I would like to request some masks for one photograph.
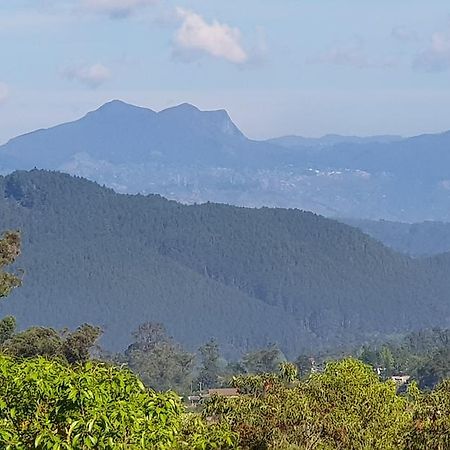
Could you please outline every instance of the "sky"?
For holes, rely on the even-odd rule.
[[[109,100],[118,99],[157,110],[185,102],[193,103],[201,109],[226,109],[236,124],[251,138],[260,139],[290,134],[317,136],[332,133],[356,135],[399,134],[407,136],[450,129],[450,3],[445,0],[99,0],[16,0],[0,2],[0,144],[19,134],[78,118]]]

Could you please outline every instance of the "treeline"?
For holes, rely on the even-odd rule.
[[[180,449],[305,450],[309,449],[384,450],[447,450],[450,444],[450,380],[445,380],[430,391],[421,391],[415,382],[410,383],[405,391],[400,392],[394,381],[381,379],[371,366],[352,358],[327,363],[323,370],[300,377],[296,365],[288,362],[278,363],[278,370],[254,375],[247,373],[231,377],[228,384],[236,389],[238,394],[232,397],[213,396],[206,399],[195,412],[188,412],[174,393],[168,392],[161,393],[144,387],[141,381],[125,367],[96,360],[71,364],[60,357],[9,357],[0,353],[0,446],[7,449],[20,448],[109,449]],[[198,379],[218,381],[211,365],[203,365]],[[168,383],[177,381],[170,362],[160,367],[160,377],[167,373]],[[149,365],[154,367],[163,362],[147,355],[145,375],[150,376]],[[141,351],[135,346],[130,352]]]
[[[404,337],[389,341],[380,345],[364,346],[356,354],[361,360],[375,368],[379,369],[381,376],[386,379],[394,375],[407,375],[416,380],[422,389],[431,389],[445,379],[450,378],[450,329],[431,329],[410,333]]]
[[[229,386],[235,376],[278,373],[280,365],[289,361],[282,351],[274,345],[244,353],[239,359],[225,359],[219,345],[213,338],[201,346],[196,352],[190,352],[168,334],[163,324],[147,322],[141,325],[133,334],[133,342],[121,353],[111,353],[102,349],[98,342],[102,332],[100,328],[85,324],[72,331],[67,329],[59,330],[42,327],[35,327],[16,333],[14,317],[6,317],[0,321],[0,350],[3,354],[17,358],[46,357],[70,364],[84,363],[92,359],[114,365],[128,367],[150,388],[159,391],[173,390],[185,396],[194,393],[205,392],[209,389]],[[381,380],[388,380],[395,376],[409,377],[409,382],[415,381],[423,391],[431,390],[444,380],[450,377],[450,329],[433,329],[413,333],[382,343],[367,345],[352,350],[303,354],[291,360],[300,378],[305,380],[311,373],[323,371],[328,363],[351,357],[358,359],[371,367]]]
[[[312,373],[306,380],[297,380],[295,368],[288,364],[282,365],[280,373],[238,377],[232,381],[242,395],[229,398],[216,396],[206,403],[202,413],[203,418],[213,418],[215,424],[229,427],[237,437],[239,449],[292,449],[401,450],[447,450],[450,446],[450,380],[444,381],[431,392],[424,395],[413,382],[404,394],[399,394],[394,381],[381,381],[370,366],[351,358],[327,364],[323,372]]]

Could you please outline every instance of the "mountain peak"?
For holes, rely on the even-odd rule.
[[[160,111],[159,114],[165,115],[168,114],[192,114],[192,113],[196,114],[202,112],[197,107],[189,103],[184,102],[186,103],[184,103],[167,108]]]
[[[87,114],[89,115],[92,114],[99,115],[97,114],[119,115],[126,114],[132,112],[145,112],[155,114],[155,112],[150,109],[142,107],[127,103],[121,100],[115,99],[104,104],[97,109]]]
[[[214,129],[224,134],[243,137],[243,134],[233,122],[228,113],[225,109],[213,110],[201,110],[192,104],[186,103],[182,103],[182,104],[165,109],[159,112],[161,116],[169,120],[174,120],[180,123],[194,123],[198,126],[204,129]]]

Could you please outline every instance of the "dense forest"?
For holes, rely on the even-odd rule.
[[[450,281],[448,275],[450,256],[416,260],[393,252],[354,228],[313,214],[296,210],[241,208],[216,204],[184,206],[157,196],[121,195],[86,180],[58,173],[34,170],[30,172],[18,172],[0,179],[0,229],[21,229],[24,246],[16,265],[24,271],[25,285],[0,306],[2,315],[14,315],[20,329],[34,325],[75,328],[84,322],[94,323],[103,329],[102,345],[111,350],[123,350],[130,344],[132,331],[145,322],[164,322],[169,333],[192,350],[213,337],[222,347],[225,355],[234,356],[249,350],[275,344],[288,356],[295,356],[302,351],[339,345],[350,345],[380,336],[426,327],[448,326]]]
[[[447,378],[450,372],[450,331],[437,329],[414,333],[378,347],[363,346],[358,352],[360,360],[348,357],[339,361],[324,361],[320,368],[311,357],[300,356],[293,364],[275,346],[248,353],[238,362],[224,363],[217,343],[212,339],[198,349],[197,359],[167,334],[162,324],[144,323],[133,333],[133,341],[124,353],[113,355],[102,352],[96,343],[101,333],[100,328],[85,324],[75,330],[35,327],[17,332],[15,317],[7,316],[0,320],[0,447],[7,449],[129,449],[192,450],[221,449],[266,450],[351,449],[446,450],[450,444],[450,386]],[[7,231],[0,240],[0,300],[23,284],[23,274],[12,266],[21,253],[20,233]],[[415,367],[418,371],[405,385],[396,385],[389,376]],[[189,406],[174,392],[193,392],[198,386],[200,403]],[[208,393],[208,388],[221,385],[233,386],[233,395]]]

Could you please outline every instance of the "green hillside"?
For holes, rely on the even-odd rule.
[[[18,172],[0,179],[0,229],[21,229],[23,236],[23,253],[17,265],[25,270],[24,285],[1,304],[0,315],[14,314],[22,328],[35,324],[74,327],[86,321],[105,328],[103,343],[109,349],[121,349],[129,343],[131,331],[144,321],[162,321],[176,339],[193,348],[213,336],[222,344],[226,355],[276,342],[289,356],[310,348],[348,344],[372,335],[393,333],[436,325],[447,326],[450,318],[449,285],[446,275],[450,266],[449,257],[415,260],[391,251],[354,228],[313,214],[296,210],[240,208],[215,204],[185,206],[156,196],[120,195],[86,180],[61,174],[35,170],[30,172]]]

